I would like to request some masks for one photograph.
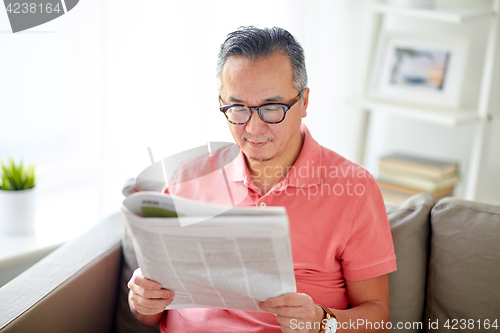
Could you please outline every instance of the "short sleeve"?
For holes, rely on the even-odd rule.
[[[371,178],[359,200],[353,215],[351,232],[341,257],[341,263],[345,279],[355,281],[364,280],[387,274],[396,270],[396,260],[390,227],[387,216],[386,210],[380,190],[375,180]]]

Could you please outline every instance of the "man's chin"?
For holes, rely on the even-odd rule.
[[[257,162],[265,162],[269,161],[273,159],[273,157],[265,158],[267,157],[257,157],[247,156],[249,160]]]
[[[247,147],[244,148],[246,149],[242,149],[247,159],[253,162],[266,162],[271,160],[275,157],[273,156],[275,155],[267,154],[262,150],[264,149],[254,149]]]
[[[249,161],[256,162],[262,162],[260,163],[266,162],[272,160],[274,156],[269,156],[271,157],[265,156],[261,156],[253,154],[248,154],[244,152],[244,154]]]

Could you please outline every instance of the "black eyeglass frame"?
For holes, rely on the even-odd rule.
[[[246,105],[240,104],[220,105],[220,111],[223,112],[227,120],[232,124],[238,125],[242,125],[248,123],[253,115],[253,109],[258,111],[259,118],[263,121],[268,124],[276,124],[280,123],[285,119],[286,113],[290,110],[292,106],[298,102],[302,96],[303,91],[300,91],[298,95],[288,104],[276,103],[268,103],[258,106],[251,107]],[[261,112],[261,108],[270,105],[277,105],[285,107],[282,119],[276,122],[269,122],[263,119],[263,116]],[[249,117],[245,122],[239,123],[231,121],[227,115],[228,108],[238,106],[247,108],[251,111]],[[219,103],[223,102],[219,94]]]

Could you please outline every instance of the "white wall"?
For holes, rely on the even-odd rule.
[[[103,21],[103,7],[99,1],[87,0],[78,5],[77,10],[69,13],[43,25],[27,31],[12,34],[6,12],[0,9],[0,159],[12,154],[17,158],[24,157],[27,162],[35,162],[41,166],[43,176],[48,178],[43,184],[52,188],[68,186],[70,182],[77,183],[82,182],[84,177],[92,177],[99,134],[98,117],[102,111],[103,93]],[[57,169],[60,161],[72,162],[56,172],[47,166],[54,165]],[[66,177],[73,174],[78,177]]]
[[[98,218],[99,194],[98,186],[99,148],[103,107],[103,43],[104,17],[103,2],[96,0],[86,0],[80,2],[72,11],[48,23],[23,32],[12,34],[6,11],[0,8],[0,159],[5,160],[10,154],[17,159],[23,157],[25,162],[36,163],[38,170],[39,203],[41,215],[47,223],[60,217],[67,220],[65,228],[76,230],[84,230],[81,224]]]
[[[132,1],[112,0],[107,2],[106,69],[106,92],[104,154],[105,167],[103,181],[107,195],[104,199],[107,207],[114,207],[122,199],[118,192],[111,193],[108,189],[118,189],[127,177],[135,176],[150,163],[146,147],[151,146],[156,159],[211,141],[232,141],[224,116],[218,110],[218,94],[215,78],[215,67],[219,46],[225,39],[227,33],[242,25],[280,26],[290,31],[304,47],[309,74],[311,97],[308,116],[305,121],[319,142],[342,153],[349,153],[348,113],[344,101],[350,82],[349,28],[355,26],[348,18],[353,15],[347,1],[315,1],[293,0],[269,1],[177,1],[155,2],[154,12],[149,6],[137,8]],[[189,111],[197,111],[195,118]]]
[[[355,135],[348,125],[351,121],[350,109],[346,102],[354,89],[356,68],[361,60],[359,54],[360,40],[364,34],[363,26],[360,22],[366,17],[362,11],[363,2],[358,0],[326,1],[316,1],[294,1],[294,19],[301,24],[297,36],[305,50],[309,79],[309,86],[311,90],[308,114],[304,121],[317,141],[323,145],[347,157],[352,159],[352,151],[351,142],[355,139]]]
[[[104,173],[102,178],[105,191],[105,206],[110,209],[116,207],[122,199],[119,189],[127,177],[134,177],[150,163],[147,147],[152,148],[155,159],[163,158],[177,152],[204,144],[208,141],[232,141],[224,117],[218,110],[218,94],[215,77],[215,67],[219,46],[225,40],[226,34],[242,25],[279,25],[289,28],[293,25],[289,18],[290,9],[284,1],[259,1],[247,2],[221,1],[149,1],[138,7],[135,1],[111,0],[106,3],[106,106],[105,110],[103,148]]]

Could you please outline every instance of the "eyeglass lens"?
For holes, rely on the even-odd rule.
[[[281,121],[284,116],[286,107],[281,105],[275,104],[277,105],[267,105],[259,108],[259,115],[263,121],[272,123]],[[237,123],[243,123],[247,121],[250,117],[252,113],[252,109],[242,106],[234,106],[229,108],[226,113],[230,121]]]

